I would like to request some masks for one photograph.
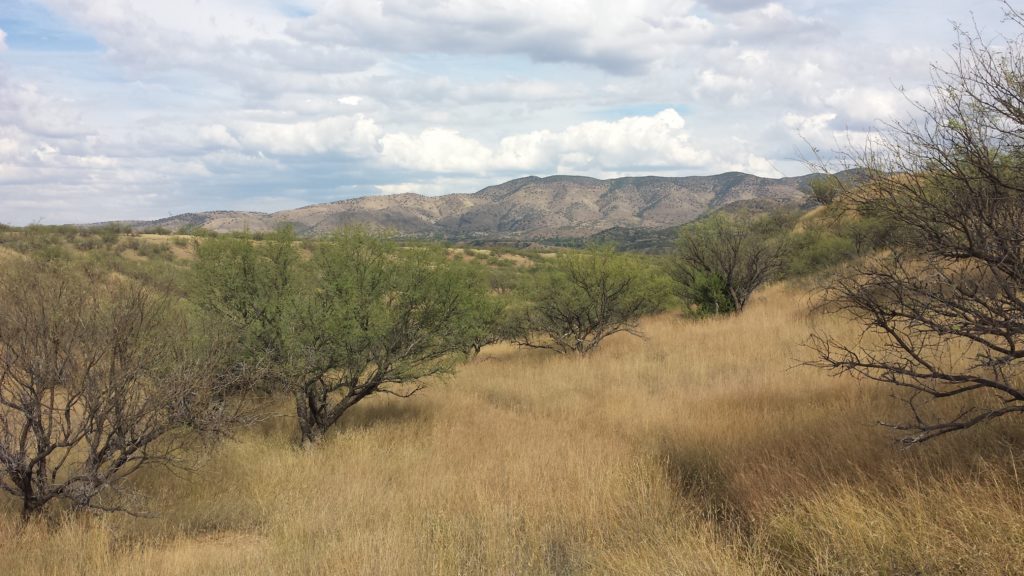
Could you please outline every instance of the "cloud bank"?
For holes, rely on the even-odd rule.
[[[901,117],[912,109],[895,85],[918,97],[928,80],[928,62],[940,60],[953,38],[949,21],[974,17],[985,30],[999,30],[999,8],[960,0],[943,3],[834,0],[610,0],[558,2],[535,0],[449,0],[427,4],[411,0],[207,0],[185,4],[151,0],[14,0],[0,30],[0,223],[67,222],[163,217],[169,213],[209,209],[282,209],[359,194],[410,191],[433,194],[471,191],[518,176],[569,173],[604,177],[635,174],[686,175],[741,170],[765,176],[794,175],[807,171],[799,159],[811,145],[828,148],[845,139],[863,137],[881,120]]]

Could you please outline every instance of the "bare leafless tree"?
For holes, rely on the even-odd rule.
[[[839,373],[846,372],[897,387],[910,410],[907,419],[889,424],[905,433],[905,442],[919,442],[1024,410],[1024,106],[1024,35],[987,41],[977,30],[959,29],[958,49],[949,67],[934,67],[931,99],[919,106],[919,119],[889,125],[864,152],[847,157],[872,177],[864,184],[843,190],[844,200],[881,215],[900,228],[891,251],[851,267],[829,284],[824,293],[826,306],[856,319],[865,329],[854,342],[819,333],[812,339],[818,365]],[[1021,13],[1006,5],[1007,18],[1019,31],[1024,25]]]
[[[139,283],[102,274],[86,274],[67,264],[49,264],[26,260],[6,264],[0,275],[0,489],[20,499],[23,518],[29,518],[57,499],[79,508],[137,513],[142,510],[125,480],[149,465],[183,465],[199,443],[223,432],[241,415],[236,403],[222,394],[231,384],[223,379],[217,348],[197,338],[173,297]]]

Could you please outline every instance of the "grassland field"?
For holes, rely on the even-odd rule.
[[[666,575],[887,574],[1024,574],[1024,491],[1019,476],[1024,440],[1019,421],[1007,420],[908,449],[876,421],[900,415],[901,405],[885,389],[799,365],[809,353],[801,346],[813,328],[855,331],[841,320],[810,313],[805,289],[779,284],[762,291],[741,315],[696,321],[669,313],[644,321],[645,339],[617,335],[586,359],[497,346],[410,399],[380,397],[364,402],[320,448],[298,448],[289,403],[282,398],[275,414],[221,446],[191,475],[176,475],[154,468],[136,483],[149,496],[154,517],[57,515],[21,527],[14,501],[0,499],[0,555],[5,575],[482,574],[662,574]]]

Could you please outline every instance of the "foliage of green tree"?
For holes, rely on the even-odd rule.
[[[640,335],[638,324],[641,317],[665,309],[670,291],[668,279],[659,269],[636,255],[619,254],[607,247],[598,247],[587,250],[559,254],[537,277],[537,281],[520,313],[520,319],[512,338],[523,346],[547,349],[562,353],[586,354],[596,348],[604,338],[619,332]]]
[[[694,270],[689,278],[683,300],[691,306],[690,311],[699,316],[730,313],[736,311],[736,303],[731,299],[729,290],[725,280],[717,274]]]
[[[199,302],[219,312],[238,329],[245,353],[247,371],[257,374],[274,389],[288,391],[294,398],[302,442],[316,442],[356,403],[379,392],[407,397],[420,389],[424,378],[449,372],[479,344],[492,312],[481,277],[466,266],[449,262],[441,250],[426,248],[401,248],[382,235],[348,228],[315,244],[310,260],[302,259],[291,231],[281,231],[260,244],[244,238],[224,237],[207,239],[199,247],[196,268]]]
[[[792,234],[790,238],[790,251],[787,258],[785,273],[787,277],[802,277],[825,270],[852,259],[858,255],[854,242],[850,238],[827,229],[816,227]]]
[[[811,198],[820,205],[827,206],[832,205],[838,197],[843,186],[838,182],[834,176],[827,175],[823,175],[814,179],[809,184]]]
[[[789,245],[787,236],[782,232],[792,225],[792,215],[784,213],[766,216],[754,217],[744,213],[736,214],[716,213],[704,219],[681,228],[675,250],[669,257],[668,272],[676,282],[678,293],[683,301],[695,307],[700,314],[738,312],[745,306],[754,290],[780,275],[785,268]]]
[[[195,281],[192,293],[198,304],[218,314],[237,329],[240,351],[238,371],[259,380],[252,385],[266,392],[287,387],[285,339],[289,310],[296,295],[292,285],[298,281],[301,263],[298,251],[294,247],[294,236],[291,230],[283,229],[269,241],[258,244],[250,239],[228,236],[209,238],[195,245],[197,258],[193,266]]]

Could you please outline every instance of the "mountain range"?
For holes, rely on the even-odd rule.
[[[130,222],[134,227],[201,228],[219,232],[247,230],[254,232],[269,231],[283,224],[292,224],[301,235],[314,235],[329,232],[345,225],[356,224],[390,229],[403,236],[443,238],[447,240],[585,238],[613,229],[663,229],[689,222],[717,209],[745,206],[755,210],[807,205],[809,183],[817,175],[772,179],[734,172],[710,176],[668,177],[625,177],[604,180],[579,176],[523,177],[467,194],[451,194],[431,197],[411,193],[360,197],[271,213],[239,211],[218,211],[183,214],[149,222]]]

